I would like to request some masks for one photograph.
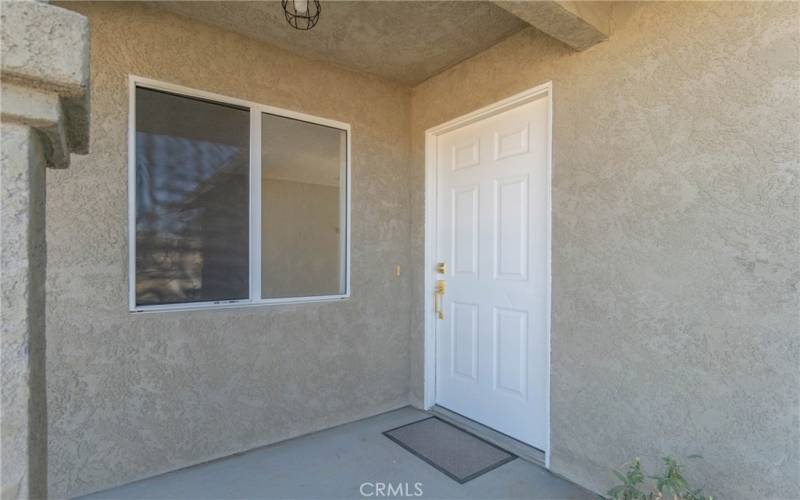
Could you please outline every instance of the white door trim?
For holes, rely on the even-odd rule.
[[[546,221],[547,254],[546,279],[546,306],[547,312],[545,333],[547,346],[546,361],[546,435],[545,466],[550,468],[550,386],[551,306],[551,288],[552,204],[551,199],[552,177],[552,81],[540,85],[425,131],[425,235],[424,278],[423,290],[424,306],[424,408],[429,409],[436,403],[435,382],[436,360],[435,318],[433,312],[433,284],[436,278],[434,262],[437,229],[436,224],[437,191],[436,178],[437,139],[440,135],[541,98],[547,99],[547,133],[546,176],[547,180]]]

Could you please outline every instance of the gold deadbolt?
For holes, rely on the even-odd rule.
[[[444,262],[438,262],[436,265],[436,272],[439,274],[446,274],[447,270],[446,265]]]

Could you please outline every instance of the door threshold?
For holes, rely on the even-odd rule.
[[[518,456],[518,457],[541,467],[546,468],[545,461],[545,453],[541,450],[488,427],[457,413],[437,405],[433,405],[428,411],[432,414],[487,441],[492,444]]]

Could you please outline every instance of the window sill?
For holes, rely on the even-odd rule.
[[[255,301],[247,300],[231,301],[209,302],[143,306],[131,307],[128,312],[135,313],[149,313],[172,312],[227,309],[246,308],[269,306],[286,305],[309,304],[327,302],[334,302],[346,300],[350,298],[350,294],[322,296],[300,297],[257,300]]]

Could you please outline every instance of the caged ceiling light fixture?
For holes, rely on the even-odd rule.
[[[282,4],[287,22],[296,29],[301,30],[309,30],[315,26],[319,19],[321,8],[319,0],[282,0]]]

